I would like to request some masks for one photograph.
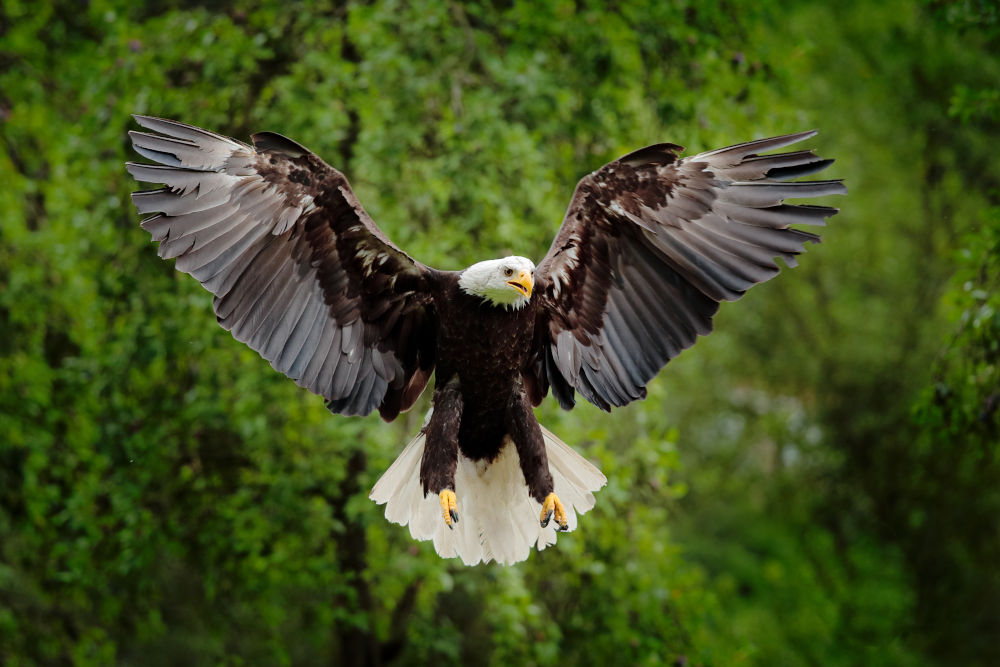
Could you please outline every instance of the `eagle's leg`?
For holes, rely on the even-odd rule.
[[[554,492],[554,484],[549,468],[543,435],[526,396],[522,395],[514,398],[507,411],[507,428],[517,450],[523,475],[531,496],[542,504],[540,523],[543,528],[547,526],[550,520],[554,517],[559,526],[559,530],[568,530],[566,513],[563,505]]]
[[[459,430],[462,411],[462,400],[457,380],[454,380],[435,390],[433,398],[433,413],[425,431],[425,447],[421,461],[420,478],[425,495],[429,492],[438,494],[445,523],[450,527],[459,520],[454,482],[459,448]]]

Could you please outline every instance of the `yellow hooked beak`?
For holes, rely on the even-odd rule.
[[[530,272],[523,270],[521,270],[516,278],[506,282],[506,284],[520,291],[525,297],[530,298],[532,293],[533,285],[533,279]]]

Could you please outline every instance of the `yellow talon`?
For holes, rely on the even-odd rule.
[[[565,508],[554,492],[548,495],[543,503],[540,518],[540,524],[543,528],[547,526],[553,515],[558,525],[557,531],[568,531],[568,526]]]
[[[454,491],[445,489],[439,493],[439,498],[442,510],[442,515],[446,524],[453,529],[453,523],[457,523],[459,519],[457,511],[457,499]]]

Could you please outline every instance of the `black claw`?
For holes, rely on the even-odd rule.
[[[569,528],[568,529],[568,524],[560,524],[558,528],[558,532],[568,532]]]
[[[453,530],[454,528],[453,524],[447,524],[450,530]]]
[[[550,510],[544,518],[540,522],[541,527],[544,528],[548,525],[553,515],[554,511]]]
[[[453,523],[458,523],[459,519],[457,512],[455,509],[450,509],[449,512]]]

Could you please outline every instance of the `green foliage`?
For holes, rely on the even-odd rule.
[[[1000,329],[1000,209],[994,208],[984,213],[981,227],[970,236],[960,254],[959,268],[946,299],[958,326],[935,366],[934,380],[917,403],[913,419],[922,431],[913,444],[914,475],[900,485],[909,503],[899,511],[903,522],[902,536],[914,569],[933,575],[916,581],[919,618],[932,630],[922,640],[931,652],[969,663],[996,650],[992,639],[1000,630],[996,613],[1000,592],[1000,535],[995,520],[1000,510]],[[950,636],[956,618],[971,631],[968,644],[956,650]]]
[[[0,633],[3,664],[423,664],[440,661],[499,664],[996,664],[1000,612],[997,355],[1000,338],[1000,168],[997,164],[997,14],[986,2],[825,3],[625,2],[613,9],[596,2],[235,2],[211,10],[192,3],[2,1],[0,8]],[[631,148],[659,141],[680,141],[694,150],[815,126],[823,131],[812,145],[839,161],[830,171],[850,182],[843,212],[799,267],[719,313],[717,331],[668,367],[644,401],[608,416],[587,405],[566,414],[545,403],[539,418],[598,463],[610,481],[577,531],[520,566],[463,568],[384,520],[366,493],[418,427],[427,400],[393,424],[334,416],[215,325],[208,294],[157,256],[127,197],[135,185],[124,172],[131,112],[175,118],[242,138],[261,128],[287,133],[345,171],[371,215],[397,243],[427,264],[451,269],[503,254],[543,255],[578,177]]]

